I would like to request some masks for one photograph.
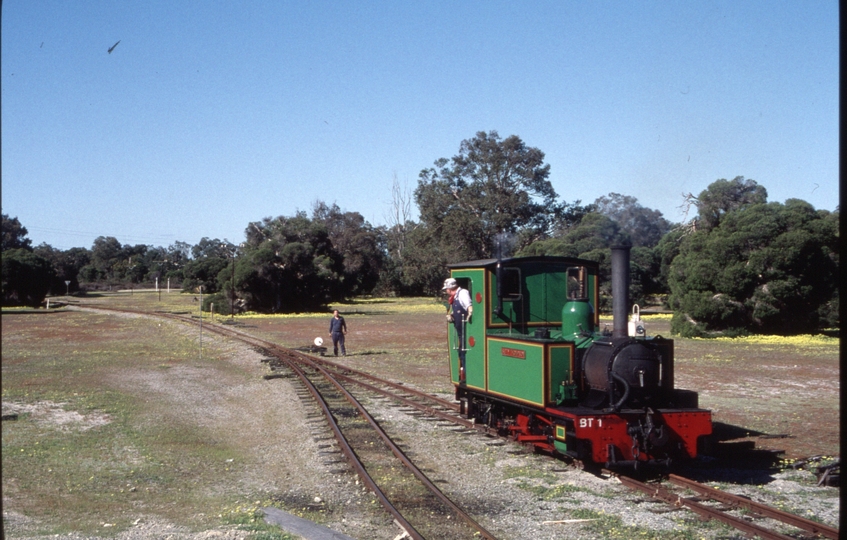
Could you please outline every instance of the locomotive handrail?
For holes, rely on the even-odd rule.
[[[622,397],[616,402],[612,406],[612,410],[616,412],[620,409],[623,404],[627,401],[630,395],[631,391],[630,384],[629,386],[628,382],[615,372],[610,372],[611,377],[616,380],[620,382],[624,387],[624,392]],[[613,386],[614,385],[610,384],[610,395],[613,391],[612,390]]]

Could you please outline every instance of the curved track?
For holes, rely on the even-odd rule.
[[[353,394],[346,389],[340,380],[366,387],[370,391],[385,395],[426,412],[468,426],[474,424],[455,415],[456,404],[359,372],[350,370],[332,362],[322,361],[228,327],[208,324],[205,329],[209,332],[237,340],[260,349],[272,358],[271,367],[276,370],[283,368],[293,373],[307,390],[320,409],[342,452],[365,486],[372,491],[382,506],[411,539],[422,540],[426,537],[418,530],[427,524],[409,517],[419,511],[423,500],[426,507],[431,509],[437,504],[442,505],[459,518],[458,522],[437,524],[442,529],[438,535],[443,536],[447,527],[449,537],[482,538],[496,540],[495,536],[487,530],[439,489],[404,453]],[[411,495],[415,502],[397,504],[397,496],[391,497],[369,471],[361,456],[366,456],[370,463],[379,463],[379,471],[391,470],[395,467],[387,463],[385,456],[375,456],[372,438],[357,432],[358,428],[349,419],[352,415],[343,412],[338,402],[340,395],[369,426],[399,463],[414,476],[437,503],[427,502],[418,494]],[[81,308],[150,315],[192,324],[198,324],[192,317],[159,312],[153,313],[103,307],[76,306]],[[397,394],[398,390],[416,395],[419,399],[415,400]],[[430,406],[419,401],[423,396],[433,401]],[[404,487],[403,493],[414,492],[414,488]],[[361,379],[367,378],[378,384],[365,383]],[[340,373],[341,369],[348,371],[347,375]],[[444,411],[453,409],[452,415]],[[394,393],[385,389],[390,387]]]

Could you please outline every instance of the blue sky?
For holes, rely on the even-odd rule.
[[[248,222],[310,210],[317,199],[363,215],[373,226],[386,223],[394,178],[414,190],[419,172],[439,158],[456,155],[461,141],[494,129],[504,138],[513,134],[545,152],[552,182],[561,200],[589,202],[612,191],[632,196],[672,221],[681,221],[682,193],[697,194],[718,178],[750,177],[767,188],[771,202],[799,197],[820,209],[834,210],[838,202],[838,5],[836,1],[534,2],[497,1],[405,2],[56,1],[6,0],[2,6],[2,212],[19,218],[35,245],[45,242],[57,248],[90,247],[97,236],[115,236],[121,243],[167,246],[178,240],[194,244],[204,237],[242,241]]]

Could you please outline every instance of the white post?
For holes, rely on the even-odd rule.
[[[159,279],[157,276],[155,279],[155,288],[157,292],[159,289]]]
[[[170,278],[167,278],[167,292],[170,293]]]

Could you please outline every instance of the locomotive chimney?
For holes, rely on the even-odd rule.
[[[627,322],[627,317],[629,306],[630,258],[630,246],[612,246],[611,251],[612,289],[613,305],[613,338],[627,337],[628,333]]]

